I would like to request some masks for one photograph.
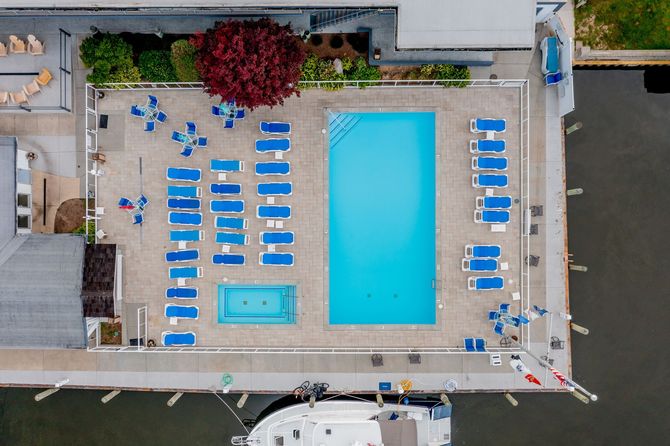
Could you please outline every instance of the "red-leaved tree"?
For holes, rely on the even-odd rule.
[[[236,100],[237,104],[252,110],[260,106],[282,105],[284,99],[295,93],[299,94],[297,87],[300,77],[300,69],[305,57],[305,52],[301,44],[293,34],[289,25],[282,26],[267,17],[256,21],[236,21],[217,22],[214,28],[197,34],[191,38],[191,43],[197,48],[196,65],[206,90],[211,96],[220,95],[223,100]]]

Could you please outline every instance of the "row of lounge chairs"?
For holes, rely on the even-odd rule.
[[[17,105],[26,103],[29,104],[29,98],[34,95],[42,91],[41,87],[48,86],[49,83],[53,78],[48,69],[43,68],[39,74],[30,82],[22,86],[22,90],[14,92],[0,91],[0,104],[4,104],[11,100],[11,102]]]
[[[462,261],[462,270],[469,272],[497,272],[500,266],[499,260],[501,256],[501,245],[465,245],[465,257]],[[504,285],[503,278],[499,276],[491,277],[474,277],[472,276],[468,278],[468,289],[481,291],[486,290],[490,290],[503,289]]]

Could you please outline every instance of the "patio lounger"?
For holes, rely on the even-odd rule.
[[[265,196],[278,195],[287,196],[292,195],[292,182],[277,182],[275,183],[259,183],[257,186],[257,192],[259,196]]]
[[[154,132],[155,130],[155,121],[145,121],[144,124],[144,131],[149,132]]]
[[[25,93],[21,90],[22,91],[10,92],[9,94],[10,100],[11,98],[12,103],[17,104],[29,103],[28,97],[27,97]]]
[[[480,139],[476,140],[470,140],[470,152],[474,154],[479,153],[503,153],[506,149],[506,145],[505,140],[499,140]]]
[[[294,257],[293,253],[261,252],[259,256],[259,265],[276,266],[293,266],[294,262]]]
[[[218,117],[221,116],[220,107],[216,105],[212,105],[211,108],[211,114]]]
[[[237,217],[215,216],[215,227],[219,229],[239,229],[237,230],[247,229],[248,225],[248,220],[244,218]]]
[[[224,129],[230,129],[234,128],[234,122],[236,122],[232,119],[226,119],[224,122]]]
[[[157,97],[152,95],[148,95],[148,100],[147,107],[151,109],[156,109],[158,105],[158,101]]]
[[[165,122],[167,118],[167,114],[165,112],[161,111],[160,110],[156,116],[156,120],[159,122],[163,123]]]
[[[503,322],[499,321],[497,321],[494,326],[494,332],[499,335],[502,336],[504,335],[504,329],[505,325]]]
[[[255,171],[256,175],[286,175],[290,173],[290,162],[257,162],[255,166]]]
[[[505,157],[494,157],[480,156],[472,157],[472,170],[495,170],[502,171],[507,170],[508,164],[508,159]]]
[[[8,53],[8,49],[6,45],[2,42],[0,42],[0,57],[7,57]]]
[[[26,51],[26,44],[25,42],[14,35],[10,35],[9,37],[10,41],[9,49],[11,54],[12,53],[19,54],[27,52]]]
[[[237,245],[241,246],[249,244],[249,237],[247,234],[227,232],[217,232],[216,235],[215,242],[221,244]]]
[[[225,212],[234,213],[240,213],[244,212],[244,200],[210,200],[210,212],[215,213]]]
[[[167,205],[168,209],[191,210],[200,210],[200,204],[201,200],[199,199],[172,198],[168,198]]]
[[[192,136],[196,135],[196,132],[197,128],[195,123],[190,121],[188,121],[184,124],[186,124],[186,134],[190,136]]]
[[[40,55],[44,55],[44,42],[39,41],[34,35],[30,34],[27,36],[28,44],[28,53],[34,56]]]
[[[502,224],[506,224],[510,222],[510,212],[506,210],[474,210],[474,219],[475,223],[483,223]]]
[[[486,340],[482,338],[475,338],[475,350],[478,352],[486,352]]]
[[[207,137],[203,136],[199,136],[197,140],[197,146],[201,148],[203,148],[207,147]]]
[[[475,352],[475,339],[473,338],[464,338],[464,347],[467,353],[468,352]]]
[[[555,85],[559,83],[563,78],[562,73],[558,72],[556,73],[550,73],[545,76],[545,85],[548,86]]]
[[[190,157],[193,153],[194,149],[195,148],[189,145],[184,145],[182,150],[180,153],[180,155],[186,157],[186,158]]]
[[[283,152],[290,151],[291,147],[290,138],[272,138],[270,139],[260,140],[256,140],[255,145],[255,149],[257,153],[278,152]]]
[[[131,200],[125,197],[121,197],[118,203],[118,207],[125,210],[131,210],[135,208],[135,203]]]
[[[291,133],[291,124],[287,122],[273,122],[261,121],[259,125],[260,132],[264,134],[285,134],[287,135]]]
[[[244,165],[242,161],[236,160],[232,160],[212,159],[210,162],[210,170],[214,172],[240,172],[244,170]]]
[[[138,207],[142,210],[144,210],[148,205],[150,203],[148,198],[143,194],[141,194],[137,199],[136,203]]]
[[[508,183],[508,179],[507,175],[503,174],[473,174],[472,179],[472,183],[473,187],[481,188],[482,187],[489,187],[502,188],[507,187]]]
[[[501,245],[465,245],[465,257],[488,258],[499,258],[501,255]]]
[[[510,209],[512,206],[512,196],[480,196],[476,198],[476,209]]]
[[[212,263],[215,265],[241,266],[245,265],[245,258],[244,254],[232,254],[228,253],[222,254],[218,253],[213,255],[212,259]]]
[[[494,272],[498,270],[498,260],[490,258],[485,259],[473,258],[467,258],[462,260],[462,271],[469,271],[478,272],[482,271],[489,272]]]
[[[294,232],[288,231],[283,232],[261,232],[259,237],[261,245],[274,245],[285,244],[290,245],[294,243]]]
[[[47,68],[42,68],[38,76],[34,78],[39,85],[44,86],[48,86],[48,84],[53,78],[52,74],[50,72]]]
[[[238,109],[236,112],[234,119],[237,120],[243,120],[245,117],[245,110],[243,109]]]
[[[493,132],[505,132],[506,128],[506,119],[479,118],[475,119],[471,119],[470,125],[470,129],[472,133]]]
[[[161,339],[163,346],[196,346],[196,334],[193,332],[176,332],[166,331],[162,332]]]
[[[258,205],[257,208],[257,218],[287,219],[291,218],[291,207],[283,205],[284,206],[276,205]]]
[[[489,311],[488,314],[488,320],[491,321],[497,321],[499,318],[499,313],[496,311]]]
[[[9,93],[6,91],[1,91],[0,94],[0,104],[6,104],[9,98]]]
[[[185,144],[190,142],[190,138],[186,135],[185,134],[178,131],[173,131],[171,135],[171,140],[180,144]]]
[[[201,179],[201,169],[194,169],[178,167],[168,167],[166,171],[166,178],[171,181],[180,181],[199,182]]]
[[[142,212],[138,212],[132,215],[133,220],[133,224],[142,224],[144,221],[143,213]]]
[[[41,91],[41,90],[38,84],[34,79],[30,83],[23,85],[22,89],[27,96],[32,96]]]
[[[142,109],[141,109],[136,105],[132,105],[130,109],[130,114],[133,116],[138,117],[142,117],[145,115],[145,111]]]
[[[169,267],[169,279],[177,279],[182,278],[186,279],[199,278],[203,276],[203,271],[202,267],[189,266],[187,267]]]
[[[165,304],[165,316],[169,318],[186,319],[198,319],[199,313],[199,308],[196,306],[190,306],[170,304]]]
[[[557,38],[552,36],[553,37],[545,37],[542,41],[540,47],[542,55],[542,62],[541,69],[543,74],[554,73],[559,70],[559,50]]]
[[[210,185],[210,193],[217,195],[241,195],[241,184],[237,183],[214,183]]]
[[[499,303],[499,308],[498,313],[501,314],[509,314],[509,312],[511,305],[508,303],[501,303],[500,305]]]
[[[504,280],[502,276],[493,276],[489,277],[468,277],[468,290],[499,290],[503,289],[504,285]]]
[[[167,185],[167,193],[168,197],[196,198],[200,198],[202,195],[202,191],[201,187],[197,186]]]
[[[170,230],[169,235],[169,242],[194,242],[204,240],[204,231],[200,230]]]
[[[199,249],[190,249],[186,250],[170,251],[165,253],[165,261],[169,263],[176,262],[186,262],[199,260]]]
[[[202,213],[182,212],[169,212],[168,215],[169,224],[174,225],[181,225],[202,226]]]
[[[198,298],[198,287],[171,287],[166,289],[165,297],[171,299],[194,299]]]

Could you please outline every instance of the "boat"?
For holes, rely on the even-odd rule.
[[[257,422],[247,436],[236,436],[231,439],[231,444],[235,446],[426,446],[451,446],[451,405],[426,401],[395,404],[384,403],[380,405],[374,402],[329,400],[317,402],[311,408],[309,403],[302,403],[283,408],[273,412]]]

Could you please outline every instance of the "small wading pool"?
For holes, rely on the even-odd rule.
[[[227,285],[219,284],[218,289],[218,323],[227,324],[294,324],[296,311],[296,287],[291,285]]]

